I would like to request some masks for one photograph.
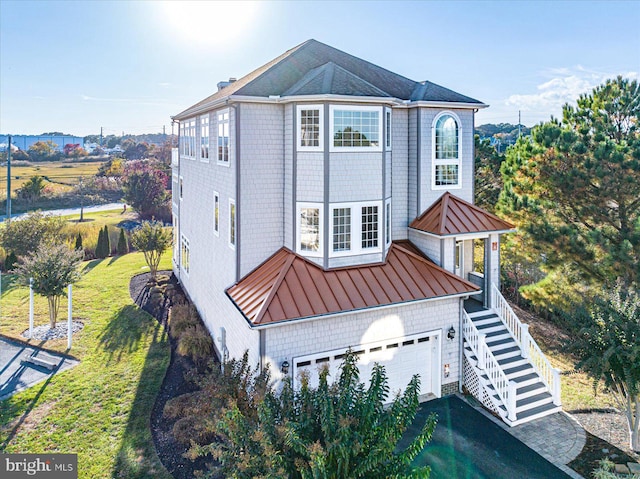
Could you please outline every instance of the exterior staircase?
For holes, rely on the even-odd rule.
[[[511,427],[557,412],[561,410],[560,393],[560,372],[552,367],[528,332],[528,325],[521,323],[495,286],[492,295],[492,309],[483,308],[475,301],[465,302],[464,328],[465,384],[472,394],[487,407],[495,412]]]

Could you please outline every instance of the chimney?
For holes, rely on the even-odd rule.
[[[230,77],[228,81],[222,81],[217,84],[218,91],[219,91],[225,88],[236,81],[237,79],[234,77]]]

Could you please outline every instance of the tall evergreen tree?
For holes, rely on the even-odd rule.
[[[103,241],[104,241],[105,254],[104,258],[110,256],[112,251],[109,233],[108,227],[109,226],[105,225],[103,231],[104,231],[103,235],[104,237]]]
[[[498,209],[517,225],[528,238],[530,244],[544,260],[544,270],[559,279],[571,274],[580,284],[601,286],[619,277],[627,286],[640,280],[640,88],[637,82],[618,77],[594,89],[592,93],[579,96],[576,107],[564,105],[562,122],[554,119],[534,128],[531,140],[522,139],[509,151],[501,170],[505,183]]]
[[[118,255],[123,255],[129,253],[129,247],[127,239],[123,228],[121,228],[120,231],[119,237],[116,250]]]

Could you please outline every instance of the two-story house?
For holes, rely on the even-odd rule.
[[[180,143],[173,160],[174,272],[199,311],[222,358],[239,357],[248,349],[252,362],[269,367],[276,381],[289,373],[296,382],[304,369],[315,383],[320,367],[328,367],[333,378],[348,347],[358,352],[360,372],[365,380],[376,361],[386,367],[392,391],[405,387],[414,373],[421,376],[421,394],[424,399],[453,393],[465,387],[512,425],[559,409],[557,376],[499,292],[500,235],[513,230],[510,224],[474,206],[474,114],[486,104],[427,81],[414,81],[311,39],[243,77],[219,83],[217,92],[172,118],[179,123]]]

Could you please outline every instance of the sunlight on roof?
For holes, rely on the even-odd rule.
[[[240,37],[248,35],[249,30],[253,27],[260,7],[260,1],[216,1],[212,2],[198,1],[168,1],[162,3],[162,10],[166,21],[183,42],[187,41],[194,46],[220,46],[228,44]]]

